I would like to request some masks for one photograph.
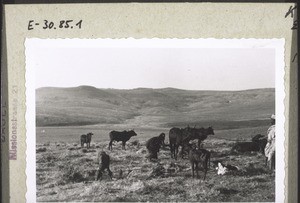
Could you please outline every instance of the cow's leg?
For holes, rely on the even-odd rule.
[[[83,147],[83,142],[81,140],[81,147]]]
[[[207,159],[203,165],[204,171],[204,179],[202,180],[205,180],[207,171],[207,164],[208,166],[207,161],[208,161]]]
[[[112,139],[109,143],[109,149],[112,150],[112,141],[113,143]]]
[[[126,142],[123,141],[122,144],[122,149],[126,150],[125,147]]]
[[[198,149],[200,149],[201,140],[199,138],[198,141]]]
[[[202,180],[205,180],[207,172],[207,167],[204,172],[204,179]]]
[[[198,167],[199,163],[197,162],[196,161],[195,166],[196,171],[197,179],[199,179],[199,175],[198,170],[199,172],[199,165]]]
[[[102,177],[102,169],[98,169],[97,173],[96,174],[96,181],[101,179]]]
[[[171,154],[172,158],[176,159],[175,158],[175,145],[173,143],[171,146],[170,144],[171,150]]]
[[[179,145],[175,145],[175,150],[174,155],[176,161],[177,159],[178,151]]]
[[[192,168],[192,176],[194,179],[194,177],[195,163],[193,162],[191,162]]]
[[[108,166],[107,169],[109,176],[111,179],[112,181],[112,176],[113,174],[111,170],[110,170]]]
[[[153,157],[154,159],[158,159],[158,157],[157,152],[154,152]]]

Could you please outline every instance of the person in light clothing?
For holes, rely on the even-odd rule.
[[[268,130],[267,133],[268,138],[267,139],[267,144],[265,148],[265,156],[267,157],[267,161],[268,165],[270,168],[270,170],[275,170],[275,116],[274,113],[271,117],[271,125]]]

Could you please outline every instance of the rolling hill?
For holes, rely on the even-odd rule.
[[[203,91],[185,90],[170,88],[155,89],[145,88],[140,88],[127,90],[111,89],[101,89],[89,86],[78,86],[80,87],[64,88],[44,87],[36,90],[36,120],[37,126],[76,126],[98,124],[125,124],[131,126],[152,126],[163,127],[193,125],[206,125],[218,123],[218,128],[223,129],[227,129],[245,126],[259,126],[264,125],[268,122],[267,118],[275,111],[275,89],[271,88],[239,91]]]

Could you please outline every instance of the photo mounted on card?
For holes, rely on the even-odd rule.
[[[3,72],[1,112],[3,121],[1,139],[2,202],[215,202],[297,202],[297,125],[297,44],[295,16],[296,6],[292,3],[271,4],[259,3],[162,3],[104,4],[85,4],[5,5],[4,40],[5,48],[2,56]]]
[[[145,201],[211,201],[215,202],[232,201],[273,201],[277,198],[282,199],[284,194],[275,193],[275,188],[283,191],[284,165],[284,89],[284,39],[91,39],[49,39],[28,38],[25,43],[26,71],[27,119],[34,122],[27,123],[28,134],[37,135],[27,140],[27,152],[32,155],[27,162],[30,173],[30,187],[38,202],[49,201],[62,202],[68,200],[90,202],[128,201],[132,202]]]

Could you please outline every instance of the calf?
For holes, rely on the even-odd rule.
[[[90,149],[90,144],[93,133],[87,133],[89,134],[84,135],[86,134],[81,135],[80,139],[81,143],[81,147],[84,147],[84,143],[86,143],[88,149],[89,147]]]
[[[147,148],[150,155],[149,159],[150,158],[157,159],[158,157],[157,158],[157,153],[158,153],[161,146],[164,146],[165,134],[163,133],[162,132],[159,136],[150,138],[146,143],[146,148]]]
[[[109,149],[112,150],[112,145],[113,141],[117,141],[117,142],[121,141],[122,143],[122,149],[126,150],[125,149],[125,145],[126,143],[132,136],[136,136],[137,134],[133,131],[135,130],[132,130],[128,131],[124,131],[120,132],[116,131],[111,131],[109,134],[110,140],[109,145]]]
[[[207,171],[210,164],[210,156],[211,158],[210,152],[204,149],[190,149],[189,152],[189,158],[192,168],[192,175],[194,179],[194,170],[196,169],[197,178],[199,178],[198,169],[199,171],[199,164],[201,163],[204,170],[204,179],[202,180],[205,180]]]
[[[99,155],[98,157],[99,161],[99,168],[96,174],[96,181],[99,180],[101,180],[102,174],[103,173],[106,168],[111,179],[112,179],[112,173],[110,169],[109,170],[110,163],[110,159],[109,155],[107,155],[103,150]]]

